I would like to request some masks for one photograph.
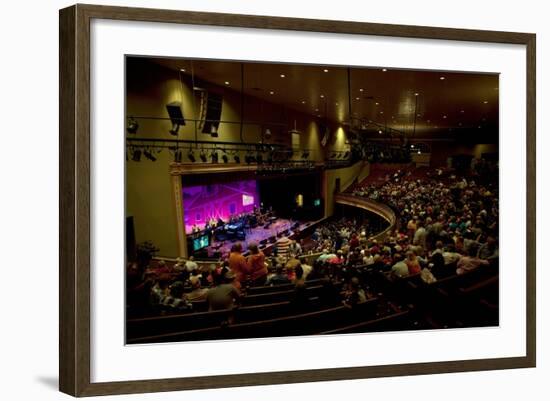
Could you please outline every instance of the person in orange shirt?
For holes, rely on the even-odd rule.
[[[229,259],[229,268],[233,273],[236,277],[236,279],[239,283],[243,283],[246,279],[248,272],[248,268],[246,258],[242,254],[242,245],[239,243],[235,243],[232,247],[230,252]]]
[[[268,270],[265,261],[265,256],[263,252],[259,249],[257,243],[251,243],[247,246],[250,253],[247,259],[248,274],[250,275],[250,279],[252,282],[251,286],[261,286],[265,285],[267,278]]]

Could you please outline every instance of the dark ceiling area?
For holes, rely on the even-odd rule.
[[[482,143],[497,143],[499,118],[499,76],[493,73],[481,73],[393,69],[381,67],[348,67],[325,65],[312,65],[178,59],[172,58],[155,58],[147,60],[203,81],[252,96],[262,100],[308,114],[315,118],[327,119],[339,124],[347,124],[354,120],[363,122],[369,129],[364,130],[365,135],[376,135],[382,128],[396,131],[410,137],[436,140],[440,139]]]

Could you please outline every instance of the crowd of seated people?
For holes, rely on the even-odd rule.
[[[248,247],[248,255],[244,257],[241,243],[234,244],[227,258],[216,263],[200,264],[196,263],[191,256],[189,259],[178,258],[175,264],[169,265],[163,260],[156,262],[153,267],[140,270],[134,262],[128,265],[128,289],[127,294],[128,306],[138,311],[157,310],[192,311],[195,302],[206,302],[209,310],[230,309],[239,304],[239,298],[245,296],[248,288],[253,287],[292,284],[296,293],[293,298],[297,305],[306,303],[305,296],[305,281],[315,276],[312,266],[308,264],[298,243],[291,239],[289,247],[294,250],[283,255],[275,252],[268,259],[255,243],[250,243]]]
[[[436,270],[441,270],[442,266],[454,266],[456,274],[461,274],[498,260],[498,188],[496,184],[497,175],[491,180],[484,177],[484,185],[477,184],[475,179],[461,178],[453,175],[443,178],[436,172],[423,179],[410,179],[410,173],[396,174],[381,183],[370,183],[354,188],[353,195],[372,199],[392,207],[399,220],[399,228],[382,244],[366,241],[359,252],[367,254],[391,269],[394,274],[401,277],[407,275],[420,273],[423,268],[436,266]],[[374,262],[369,257],[368,264]]]
[[[278,240],[271,255],[267,256],[252,242],[245,257],[241,244],[235,243],[226,258],[215,263],[199,264],[192,259],[178,259],[172,267],[160,260],[154,268],[139,268],[134,264],[128,265],[128,305],[138,310],[159,307],[177,310],[192,310],[195,302],[207,303],[208,310],[229,309],[235,307],[250,287],[292,284],[295,291],[293,298],[298,310],[308,303],[305,287],[308,279],[322,279],[326,299],[337,300],[350,308],[362,303],[374,293],[366,276],[361,273],[365,269],[382,272],[392,280],[417,275],[428,284],[448,276],[463,274],[484,266],[498,266],[498,186],[487,179],[481,185],[472,177],[443,176],[437,172],[420,179],[413,178],[409,173],[393,175],[387,180],[361,185],[353,189],[353,196],[367,197],[392,207],[399,221],[398,227],[382,240],[374,238],[386,227],[369,218],[351,217],[330,220],[319,225],[307,241],[307,252],[303,243],[283,237]],[[308,263],[311,254],[315,254],[314,262]]]

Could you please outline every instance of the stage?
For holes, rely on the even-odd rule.
[[[210,258],[216,258],[223,257],[228,255],[233,244],[240,242],[243,247],[243,252],[247,252],[247,247],[249,243],[254,242],[258,244],[263,251],[270,249],[274,242],[284,234],[289,238],[294,238],[296,234],[301,232],[318,222],[307,222],[301,223],[282,218],[275,221],[267,228],[260,226],[247,230],[245,240],[229,240],[219,241],[213,240],[211,244],[207,247],[203,248],[202,256]]]
[[[306,174],[260,177],[248,174],[203,174],[196,176],[182,177],[182,199],[184,227],[187,240],[187,254],[192,255],[197,259],[216,259],[227,256],[233,244],[240,242],[245,253],[249,243],[254,242],[269,255],[272,245],[283,235],[292,238],[324,217],[324,201],[321,196],[320,175],[314,171]]]

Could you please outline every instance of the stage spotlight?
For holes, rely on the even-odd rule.
[[[203,151],[205,150],[201,150],[200,154],[199,156],[202,162],[206,162],[207,160],[207,156],[205,152]]]
[[[228,157],[225,153],[223,156],[222,154],[222,159],[224,163],[228,163]]]
[[[177,136],[179,132],[180,125],[175,123],[173,123],[172,127],[169,131],[170,134],[174,136]]]
[[[143,153],[144,156],[151,161],[153,161],[153,162],[157,160],[155,156],[148,150],[144,150]]]
[[[137,121],[132,117],[130,117],[128,118],[127,127],[127,132],[130,134],[136,134],[139,127],[139,125]]]
[[[218,153],[214,150],[213,150],[210,155],[212,163],[217,164],[219,159],[218,158]]]
[[[174,162],[179,163],[183,162],[182,161],[182,154],[181,150],[176,150],[174,154]]]
[[[187,155],[189,160],[194,163],[196,160],[196,159],[192,150],[189,150],[188,155]]]
[[[211,137],[218,137],[218,127],[214,124],[211,125],[211,129],[210,131]]]
[[[133,152],[132,159],[133,161],[138,162],[141,160],[141,156],[142,152],[140,149],[135,149]]]
[[[239,164],[240,163],[240,159],[239,155],[235,154],[237,155],[234,155],[234,159],[235,163]]]

